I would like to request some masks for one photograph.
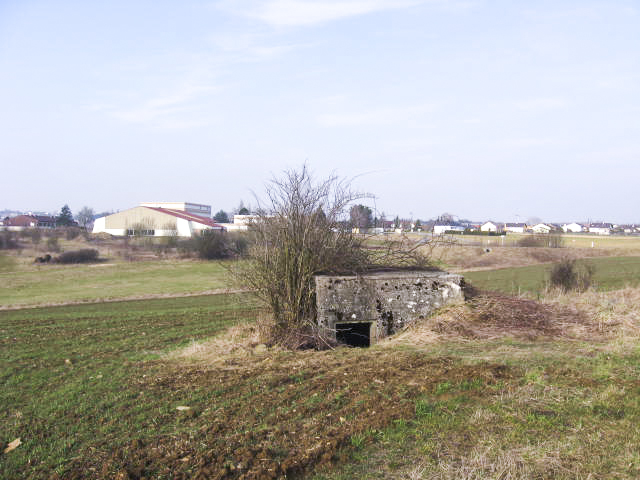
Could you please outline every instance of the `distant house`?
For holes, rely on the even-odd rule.
[[[504,229],[506,232],[513,233],[524,233],[527,229],[527,224],[525,223],[505,223]]]
[[[610,235],[613,227],[613,225],[609,223],[593,223],[589,225],[589,233],[593,233],[599,235]]]
[[[193,212],[200,212],[211,211],[209,206],[185,203],[174,203],[144,204],[130,209],[95,219],[93,233],[106,233],[121,236],[175,236],[190,237],[205,230],[224,230],[223,226],[215,222],[209,217],[202,216]],[[149,205],[169,205],[176,208],[167,208]]]
[[[620,225],[614,225],[613,230],[612,228],[612,233],[628,234],[632,234],[637,232],[637,226],[633,224],[624,224]]]
[[[449,232],[459,232],[461,233],[465,231],[465,227],[457,222],[446,222],[436,221],[433,225],[432,230],[433,234],[440,235]]]
[[[17,231],[26,229],[27,228],[56,228],[56,218],[51,216],[25,214],[27,215],[19,215],[11,218],[7,217],[2,222],[4,227],[8,229]]]
[[[388,220],[384,219],[386,220],[379,220],[378,223],[378,227],[382,228],[384,232],[392,231],[394,226],[394,222],[392,220]]]
[[[534,225],[530,229],[534,232],[532,233],[546,234],[550,233],[553,229],[553,227],[549,225],[542,223]]]
[[[498,232],[498,226],[494,223],[490,221],[488,221],[481,225],[480,230],[483,232]]]
[[[565,224],[561,227],[564,233],[579,233],[583,232],[583,226],[574,222],[573,223]]]
[[[393,230],[396,233],[410,232],[414,227],[415,229],[415,225],[413,221],[409,219],[398,219],[398,222],[394,221]]]

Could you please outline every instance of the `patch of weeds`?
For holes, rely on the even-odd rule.
[[[453,389],[453,385],[449,381],[445,381],[438,384],[435,389],[435,393],[436,395],[440,395],[448,392],[452,390]]]
[[[480,378],[476,378],[470,380],[464,379],[459,385],[460,390],[465,391],[467,391],[479,389],[483,387],[484,385],[484,381]]]
[[[303,382],[304,381],[306,377],[306,373],[302,370],[300,371],[290,375],[289,378],[292,382],[299,384]]]
[[[437,408],[436,404],[425,399],[418,399],[415,403],[415,414],[417,418],[432,418],[436,412]]]
[[[592,410],[593,414],[601,418],[608,419],[617,420],[622,420],[625,416],[625,411],[624,407],[601,404],[596,404],[592,406]]]
[[[323,402],[323,399],[319,394],[315,393],[309,397],[307,401],[306,399],[305,405],[310,408],[311,408],[315,407],[319,405]]]
[[[545,375],[544,368],[540,367],[536,367],[526,371],[523,379],[525,383],[538,385],[545,386]]]

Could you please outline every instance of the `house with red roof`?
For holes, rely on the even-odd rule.
[[[205,230],[224,230],[223,226],[214,222],[210,216],[211,210],[210,206],[185,202],[147,202],[133,208],[95,219],[93,233],[106,233],[118,236],[173,236],[190,237]]]
[[[30,214],[26,214],[24,215],[20,215],[13,217],[7,217],[2,221],[2,225],[9,230],[23,230],[26,228],[56,228],[56,218],[51,216]]]

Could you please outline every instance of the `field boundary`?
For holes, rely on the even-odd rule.
[[[99,299],[94,299],[64,302],[54,303],[51,302],[47,303],[24,305],[7,305],[9,306],[0,305],[0,311],[12,311],[52,307],[56,307],[80,305],[85,305],[143,300],[177,298],[216,295],[247,293],[252,290],[246,289],[240,289],[220,288],[200,292],[190,293],[173,293],[153,294],[135,295],[123,297]]]

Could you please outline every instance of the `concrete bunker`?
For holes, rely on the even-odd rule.
[[[335,323],[335,334],[337,342],[357,347],[369,347],[371,344],[372,331],[373,327],[373,322],[349,322],[345,323]]]
[[[317,319],[318,325],[325,335],[347,345],[365,347],[376,343],[379,339],[395,333],[416,320],[430,316],[435,310],[446,304],[464,301],[462,276],[445,272],[423,271],[386,271],[353,276],[331,275],[319,275],[315,277]]]

